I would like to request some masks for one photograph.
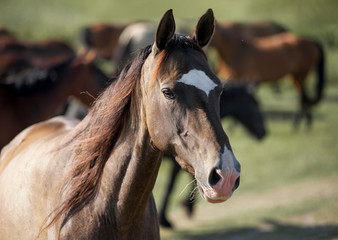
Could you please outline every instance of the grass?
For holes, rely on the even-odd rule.
[[[213,8],[217,20],[222,21],[232,20],[245,21],[268,19],[276,21],[286,25],[291,30],[300,34],[318,38],[329,45],[337,45],[338,39],[338,17],[334,10],[338,8],[338,2],[334,0],[323,0],[319,2],[315,0],[276,0],[272,5],[270,0],[259,0],[255,1],[247,0],[234,1],[230,0],[218,1],[195,1],[189,0],[185,1],[175,0],[170,1],[138,0],[131,0],[127,2],[120,0],[100,0],[95,2],[88,0],[74,0],[70,1],[64,0],[1,0],[0,5],[0,24],[10,29],[24,38],[33,39],[44,39],[50,37],[60,37],[78,45],[77,36],[80,28],[88,24],[99,21],[116,23],[127,22],[143,19],[157,22],[165,11],[171,8],[174,9],[175,18],[179,25],[194,25],[199,16],[209,8]]]
[[[223,126],[229,136],[235,153],[242,165],[242,178],[240,187],[229,201],[223,204],[212,205],[200,200],[194,218],[188,220],[179,204],[188,192],[183,190],[186,184],[192,180],[187,173],[181,173],[169,209],[169,217],[174,220],[177,229],[173,232],[161,228],[161,234],[164,239],[323,239],[338,239],[338,177],[338,149],[337,145],[338,131],[338,16],[336,12],[338,1],[334,0],[262,0],[186,1],[174,0],[170,1],[138,0],[101,0],[97,1],[81,0],[1,0],[0,5],[0,24],[27,40],[41,40],[47,38],[56,38],[65,39],[78,49],[80,45],[78,38],[79,31],[84,26],[99,21],[115,23],[123,23],[142,19],[158,22],[163,13],[172,7],[178,26],[186,25],[192,27],[207,8],[213,8],[217,21],[248,21],[268,19],[281,23],[295,33],[320,40],[324,45],[327,63],[326,68],[327,78],[326,97],[314,110],[314,124],[311,130],[307,130],[303,125],[297,131],[292,128],[292,115],[297,109],[297,94],[287,81],[282,81],[280,94],[273,93],[267,84],[258,89],[257,96],[265,113],[269,134],[264,140],[259,142],[248,136],[241,126],[233,124],[230,119],[224,119]],[[161,200],[168,175],[169,162],[164,159],[154,191],[157,203]],[[275,117],[270,116],[271,110],[280,114]]]

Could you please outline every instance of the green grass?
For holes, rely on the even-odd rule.
[[[321,39],[325,44],[337,46],[338,38],[338,17],[334,10],[338,8],[338,2],[334,0],[323,0],[319,2],[315,0],[275,0],[272,5],[270,0],[238,0],[211,1],[191,0],[184,1],[176,0],[169,1],[139,0],[131,0],[127,1],[117,0],[101,0],[97,1],[83,0],[1,0],[0,5],[0,24],[10,29],[24,38],[33,39],[43,39],[49,37],[61,37],[67,39],[75,44],[79,29],[85,25],[99,21],[116,23],[127,22],[144,19],[157,22],[166,10],[172,8],[178,24],[191,26],[195,24],[199,16],[209,8],[213,8],[217,20],[222,21],[234,20],[239,21],[245,21],[269,19],[285,24],[291,30],[301,34]]]
[[[125,1],[119,0],[101,0],[97,1],[81,0],[1,0],[0,5],[0,24],[27,40],[40,40],[48,38],[67,39],[77,50],[80,46],[78,35],[81,28],[89,24],[100,21],[114,23],[124,23],[142,19],[157,22],[168,8],[173,8],[178,27],[194,25],[199,17],[209,8],[213,8],[217,21],[248,21],[268,19],[284,24],[290,30],[300,35],[318,39],[324,44],[326,56],[326,68],[327,78],[326,97],[314,110],[314,124],[311,130],[307,130],[303,125],[296,131],[292,127],[292,120],[288,114],[285,119],[266,118],[269,134],[264,140],[259,142],[250,137],[239,124],[234,127],[231,119],[224,119],[223,126],[229,136],[235,153],[242,165],[242,175],[241,184],[231,200],[223,204],[214,206],[199,199],[195,218],[187,220],[179,204],[188,192],[182,190],[191,179],[186,172],[180,175],[169,210],[169,217],[180,219],[175,222],[178,229],[174,232],[162,230],[163,239],[314,239],[318,238],[329,239],[338,238],[338,203],[337,182],[338,170],[338,84],[337,80],[338,76],[338,0],[258,0],[188,1],[174,0],[170,1],[136,0]],[[258,89],[257,96],[264,112],[273,111],[293,113],[297,110],[297,95],[291,85],[286,80],[281,83],[281,94],[275,95],[267,84]],[[167,180],[170,162],[163,161],[154,192],[157,203],[159,203]],[[308,196],[306,189],[319,192]],[[280,199],[273,197],[284,192]],[[264,204],[257,203],[258,199]],[[314,82],[313,75],[310,82]]]

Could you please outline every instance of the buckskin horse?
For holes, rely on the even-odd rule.
[[[216,24],[214,37],[210,45],[218,51],[220,65],[217,71],[218,75],[226,78],[230,81],[251,83],[274,82],[287,75],[290,76],[295,87],[299,94],[300,110],[297,116],[295,123],[297,123],[301,117],[305,117],[309,126],[312,120],[311,107],[319,102],[322,98],[324,85],[324,52],[322,46],[317,42],[296,36],[290,33],[282,33],[266,37],[258,38],[247,38],[235,31],[217,24]],[[312,98],[306,93],[305,86],[305,80],[313,68],[316,68],[317,76],[316,95]]]
[[[1,131],[0,138],[0,149],[21,131],[32,124],[45,120],[53,116],[66,102],[69,96],[75,97],[88,106],[92,104],[94,100],[104,88],[108,79],[100,69],[93,64],[94,55],[88,53],[85,55],[75,55],[63,62],[46,69],[28,68],[15,74],[10,75],[5,78],[6,83],[0,83],[0,127]],[[83,92],[88,92],[91,96]]]
[[[2,150],[0,170],[0,233],[3,239],[33,239],[37,237],[52,239],[159,239],[159,228],[155,204],[151,193],[156,180],[163,152],[173,155],[181,167],[195,176],[199,184],[202,196],[209,202],[216,203],[228,200],[239,185],[240,165],[234,155],[228,138],[222,127],[219,114],[219,98],[223,85],[210,69],[205,55],[201,48],[207,44],[213,34],[214,26],[213,12],[210,8],[199,20],[194,34],[190,37],[175,34],[175,23],[171,9],[162,17],[156,32],[154,44],[143,49],[130,65],[128,64],[114,84],[108,87],[97,100],[86,117],[79,123],[75,120],[59,117],[31,126],[18,135],[11,143]]]

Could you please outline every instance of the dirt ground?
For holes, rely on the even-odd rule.
[[[176,209],[169,216],[175,224],[175,231],[161,229],[161,235],[163,239],[225,239],[229,240],[258,239],[323,239],[338,239],[338,176],[312,181],[297,183],[292,186],[284,187],[277,189],[272,189],[257,193],[249,193],[241,194],[239,190],[228,202],[221,204],[209,204],[200,199],[194,217],[189,219],[181,209]]]

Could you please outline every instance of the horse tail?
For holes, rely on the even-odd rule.
[[[316,104],[322,99],[323,95],[323,91],[325,83],[325,55],[323,47],[321,43],[314,41],[316,42],[314,42],[317,47],[319,51],[319,59],[316,70],[317,80],[316,91],[316,95],[314,99],[313,100],[312,104]]]

